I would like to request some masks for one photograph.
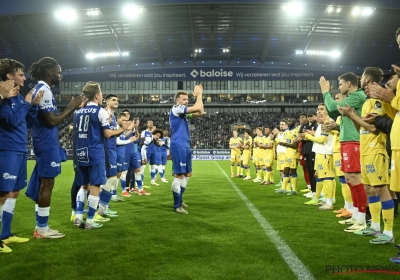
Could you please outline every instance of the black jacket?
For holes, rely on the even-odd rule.
[[[390,132],[392,127],[393,121],[393,120],[388,117],[377,116],[375,119],[375,127],[380,130],[384,133],[387,134],[387,139],[386,146],[387,152],[390,158],[391,158],[391,149]]]
[[[318,125],[317,121],[310,123],[307,121],[306,123],[300,126],[299,133],[304,133],[308,130],[311,130],[316,131]],[[304,154],[310,154],[314,153],[312,151],[313,142],[308,140],[304,140],[302,143],[302,148],[301,153]]]

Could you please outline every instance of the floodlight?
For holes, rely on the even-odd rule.
[[[64,22],[68,22],[69,23],[74,21],[77,19],[77,15],[76,11],[71,8],[64,8],[60,10],[59,10],[54,13],[57,19]]]

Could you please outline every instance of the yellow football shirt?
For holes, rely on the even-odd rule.
[[[373,133],[369,131],[363,127],[360,127],[360,154],[363,155],[378,154],[382,154],[387,155],[386,148],[386,134],[381,132]],[[381,101],[372,98],[368,98],[363,105],[362,110],[361,116],[363,117],[370,113],[371,114],[375,114],[381,116],[388,116],[387,112],[384,111],[383,106]]]
[[[391,146],[392,150],[400,150],[400,136],[399,138],[400,132],[400,94],[396,95],[398,96],[395,96],[391,103],[391,105],[394,109],[398,111],[396,115],[395,116],[391,131],[390,138],[391,136]],[[397,84],[397,93],[400,93],[400,80]]]
[[[235,137],[231,137],[229,142],[229,146],[231,147],[232,152],[240,152],[240,150],[239,146],[242,141],[243,140],[239,137],[233,138]]]

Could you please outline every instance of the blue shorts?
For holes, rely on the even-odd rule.
[[[9,152],[5,153],[0,153],[0,175],[1,173],[0,182],[0,192],[10,192],[17,191],[21,190],[26,187],[27,183],[27,154],[12,154]]]
[[[46,151],[40,154],[36,154],[36,163],[38,167],[38,171],[39,177],[48,178],[54,178],[61,174],[61,150],[57,148],[58,149],[54,149]]]
[[[104,162],[103,164],[99,164],[91,166],[79,166],[78,169],[78,176],[77,180],[79,185],[81,186],[89,184],[89,185],[94,186],[104,185],[106,182],[106,170]]]
[[[125,157],[118,157],[117,155],[117,172],[123,172],[125,169]]]
[[[117,155],[116,150],[112,149],[107,149],[106,168],[106,176],[108,177],[112,177],[117,176]]]
[[[157,163],[156,159],[157,153],[153,152],[147,152],[146,150],[147,160],[150,165],[155,165]]]
[[[160,152],[161,157],[160,160],[160,164],[162,165],[166,165],[167,161],[167,153],[166,151],[164,152]]]
[[[137,169],[141,167],[141,160],[142,159],[138,158],[138,152],[133,152],[133,153],[130,159],[129,164],[129,169],[133,170]]]
[[[156,165],[161,165],[161,162],[162,152],[160,151],[156,153]]]
[[[129,168],[132,156],[132,153],[126,153],[125,156],[124,166],[124,170],[128,170]]]
[[[174,148],[170,147],[170,152],[172,159],[173,164],[174,174],[187,174],[191,172],[192,172],[192,160],[190,148],[178,147]]]

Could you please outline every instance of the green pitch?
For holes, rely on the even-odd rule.
[[[189,216],[173,213],[171,185],[159,182],[160,186],[148,189],[152,196],[140,196],[134,195],[123,202],[111,202],[111,209],[118,211],[119,216],[104,224],[103,228],[90,231],[74,228],[70,220],[70,189],[73,178],[72,162],[63,163],[63,173],[57,178],[52,200],[49,223],[51,227],[66,234],[65,238],[57,240],[31,240],[24,244],[9,244],[13,251],[9,254],[0,254],[1,273],[0,279],[195,279],[296,279],[299,272],[308,271],[316,279],[391,279],[396,276],[380,273],[332,274],[331,266],[361,266],[365,269],[373,266],[377,269],[395,270],[396,266],[388,261],[397,251],[390,245],[370,245],[368,237],[360,237],[343,231],[345,226],[337,224],[338,218],[330,211],[318,211],[316,207],[302,205],[306,200],[302,195],[290,196],[275,194],[273,185],[265,186],[238,178],[227,178],[218,166],[230,177],[230,163],[225,161],[194,161],[194,176],[190,179],[184,199],[188,206]],[[32,237],[35,222],[34,203],[22,192],[17,201],[12,231],[23,237]],[[265,231],[253,214],[254,210],[260,213],[259,219],[265,219],[273,228]],[[282,257],[282,252],[302,263],[304,267],[298,267]],[[340,187],[338,183],[335,208],[343,207]],[[291,252],[276,246],[276,241],[269,236],[280,236],[279,246],[286,244]],[[398,217],[395,221],[395,236],[400,241]],[[301,172],[299,172],[299,189],[305,188],[305,184]],[[145,183],[149,185],[149,172],[146,166]],[[30,175],[34,162],[29,160],[28,171]],[[167,173],[167,177],[171,183],[172,177]],[[274,179],[278,182],[277,172]],[[253,168],[252,177],[256,176]]]

